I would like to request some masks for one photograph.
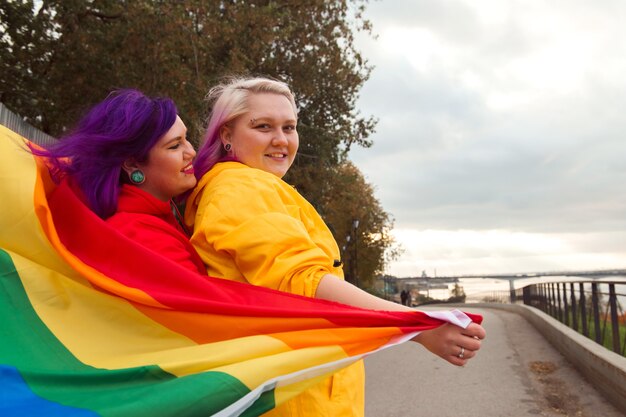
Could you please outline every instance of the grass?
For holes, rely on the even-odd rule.
[[[602,345],[613,352],[613,335],[612,326],[610,320],[604,321],[604,313],[600,317],[600,340]],[[620,348],[620,352],[615,352],[625,357],[626,349],[626,323],[620,323],[618,328],[619,332]],[[592,315],[588,314],[587,319],[588,338],[595,341],[596,331]],[[581,313],[577,311],[578,321],[578,327],[577,331],[581,334],[583,334]],[[573,316],[570,310],[569,315],[569,327],[573,328]],[[562,321],[562,313],[556,318],[560,321]]]

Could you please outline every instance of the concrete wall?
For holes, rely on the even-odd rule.
[[[472,307],[501,309],[519,314],[528,321],[590,381],[596,388],[600,392],[620,410],[626,414],[626,358],[611,351],[582,335],[548,315],[535,308],[524,305],[498,304],[483,304],[465,304]]]

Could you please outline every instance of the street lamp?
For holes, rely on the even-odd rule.
[[[352,227],[354,235],[354,240],[353,244],[354,248],[353,265],[353,275],[354,283],[358,288],[358,271],[357,256],[358,236],[358,232],[359,220],[355,218],[352,223]]]
[[[347,256],[349,255],[351,237],[350,235],[350,231],[346,236],[345,240],[345,244],[341,247],[342,252],[341,259],[344,267],[345,277],[346,281],[351,282],[352,280],[351,273],[352,275],[352,261],[351,256]]]

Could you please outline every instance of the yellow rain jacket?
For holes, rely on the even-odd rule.
[[[322,275],[329,273],[343,278],[342,268],[333,266],[341,259],[339,249],[330,231],[315,209],[292,187],[273,174],[235,162],[225,162],[217,164],[204,175],[187,201],[185,222],[194,229],[191,241],[206,265],[208,274],[313,298]],[[336,374],[266,414],[266,416],[322,416],[335,417],[364,415],[364,371],[362,361],[336,373]]]

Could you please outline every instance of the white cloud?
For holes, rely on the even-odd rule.
[[[626,237],[621,233],[596,233],[587,235],[575,234],[548,234],[517,232],[502,230],[430,230],[396,229],[393,234],[397,241],[404,247],[405,251],[401,257],[390,269],[389,273],[399,276],[420,276],[423,270],[430,276],[454,276],[471,274],[522,273],[560,271],[588,270],[599,264],[604,268],[623,268],[626,258],[622,249],[626,243]]]
[[[626,4],[616,1],[595,2],[573,1],[536,2],[506,0],[475,2],[468,0],[370,2],[368,13],[379,39],[359,38],[360,48],[376,67],[364,88],[359,104],[363,114],[372,114],[380,118],[372,149],[352,151],[351,157],[376,187],[384,208],[395,216],[398,230],[438,230],[445,237],[464,238],[471,229],[482,246],[463,246],[464,250],[451,251],[445,238],[430,244],[427,258],[421,251],[406,256],[392,268],[408,269],[408,265],[446,263],[461,268],[528,270],[555,268],[626,266],[626,246],[611,246],[602,253],[572,242],[600,242],[615,233],[626,236],[626,196],[622,184],[626,183],[625,144],[626,121],[621,109],[626,108],[626,27],[621,23],[626,15]],[[558,240],[562,252],[541,251],[525,254],[522,236],[530,236],[537,247]],[[481,250],[491,250],[490,258],[480,257]]]
[[[418,72],[426,72],[435,68],[439,65],[446,64],[438,61],[448,56],[440,53],[446,48],[439,39],[430,30],[422,28],[390,28],[382,34],[380,40],[381,46],[391,54],[401,54],[411,64],[412,68]]]

